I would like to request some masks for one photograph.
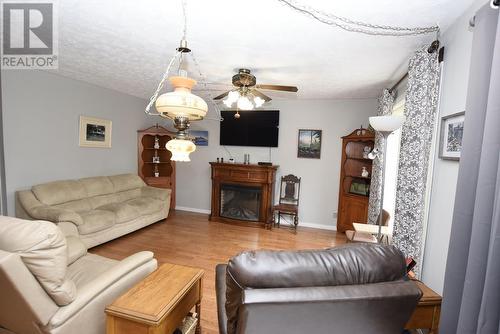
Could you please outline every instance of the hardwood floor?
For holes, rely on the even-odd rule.
[[[147,250],[152,251],[160,264],[165,262],[203,268],[205,272],[202,306],[201,310],[203,334],[218,334],[215,288],[215,264],[227,262],[229,258],[244,250],[259,249],[316,249],[336,246],[345,243],[345,235],[331,231],[299,227],[296,234],[286,227],[276,228],[272,230],[266,230],[260,227],[244,226],[212,222],[208,222],[208,215],[179,211],[172,211],[166,221],[160,222],[99,246],[92,248],[89,252],[116,259],[122,259],[138,251]]]

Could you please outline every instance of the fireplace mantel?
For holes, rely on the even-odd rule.
[[[234,185],[252,187],[259,187],[261,190],[259,220],[255,222],[265,226],[270,226],[271,212],[271,208],[273,204],[275,178],[278,167],[277,165],[267,166],[252,164],[244,164],[224,163],[210,162],[211,168],[212,188],[211,211],[209,218],[212,221],[231,222],[235,223],[242,222],[249,223],[243,220],[225,217],[221,216],[221,191],[222,185]]]

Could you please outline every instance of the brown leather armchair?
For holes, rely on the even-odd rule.
[[[250,251],[244,252],[231,259],[228,264],[219,264],[216,268],[216,289],[218,309],[219,330],[221,334],[260,333],[285,333],[289,334],[320,333],[342,333],[400,334],[416,306],[421,294],[417,286],[405,276],[405,260],[403,254],[393,246],[374,244],[349,244],[336,248],[323,250],[291,251]]]

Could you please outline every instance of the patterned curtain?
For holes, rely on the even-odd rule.
[[[417,262],[414,272],[419,275],[422,251],[423,225],[425,213],[425,201],[427,177],[430,152],[438,101],[440,70],[437,52],[430,54],[425,47],[415,53],[409,63],[408,85],[406,94],[405,111],[406,121],[402,129],[396,197],[393,238],[393,244],[407,255],[413,257]]]
[[[374,147],[379,149],[379,157],[373,161],[372,168],[372,175],[371,180],[369,201],[368,216],[368,224],[378,224],[378,218],[380,211],[381,184],[383,159],[385,159],[383,149],[383,137],[378,133],[376,133]],[[388,89],[385,89],[379,99],[377,116],[390,115],[392,112],[394,101],[394,96],[390,93]]]

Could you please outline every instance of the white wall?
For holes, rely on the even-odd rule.
[[[272,163],[280,165],[277,177],[291,173],[302,177],[300,204],[300,220],[302,224],[317,225],[326,228],[334,228],[336,223],[332,213],[337,212],[341,153],[341,137],[362,125],[368,127],[368,117],[376,114],[376,99],[364,99],[362,100],[284,100],[275,101],[266,109],[280,109],[279,147],[272,149]],[[209,130],[209,147],[199,147],[191,156],[191,163],[177,163],[177,207],[200,209],[206,212],[210,211],[210,200],[211,186],[209,161],[215,161],[217,157],[223,157],[226,161],[230,157],[227,151],[219,145],[219,122],[206,120],[202,122],[193,122],[192,129]],[[323,130],[322,139],[321,159],[297,159],[297,137],[299,128],[319,129]],[[269,160],[269,148],[257,148],[225,146],[237,161],[242,162],[244,153],[249,153],[252,163]],[[211,110],[210,117],[215,114]]]
[[[436,146],[432,184],[427,235],[424,253],[422,280],[440,294],[443,290],[444,276],[450,235],[459,163],[455,161],[443,160],[438,157],[437,150]],[[484,0],[474,2],[473,6],[468,10],[449,28],[442,35],[441,41],[445,48],[445,53],[441,86],[440,110],[439,120],[444,116],[464,111],[468,85],[472,40],[473,34],[469,26],[469,20],[479,7],[487,2]]]
[[[9,215],[14,215],[14,191],[21,189],[28,188],[32,185],[49,181],[100,175],[108,175],[128,172],[137,173],[137,130],[153,125],[156,119],[145,116],[143,111],[147,101],[107,89],[44,72],[28,70],[4,70],[2,74],[3,108],[3,124],[5,153],[6,184]],[[93,116],[112,120],[112,149],[94,148],[82,148],[78,146],[80,115]]]

